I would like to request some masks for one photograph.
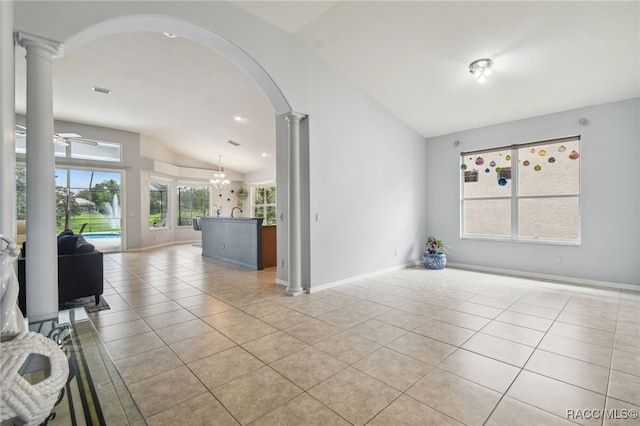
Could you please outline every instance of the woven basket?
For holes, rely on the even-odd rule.
[[[1,421],[18,418],[29,426],[42,424],[50,413],[58,397],[60,391],[65,385],[69,371],[68,361],[65,353],[57,346],[55,342],[38,333],[25,331],[15,335],[3,334],[0,349],[2,355],[1,378]],[[36,382],[43,375],[44,379]]]

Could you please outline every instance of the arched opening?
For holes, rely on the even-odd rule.
[[[65,51],[69,52],[78,47],[105,36],[133,31],[168,32],[204,45],[219,54],[225,57],[235,64],[249,76],[263,92],[274,108],[276,115],[282,115],[291,112],[291,107],[278,86],[259,64],[245,52],[226,39],[208,30],[190,23],[172,18],[152,16],[129,16],[105,21],[84,30],[65,41]]]
[[[284,215],[279,216],[279,225],[277,241],[278,261],[278,283],[285,284],[288,278],[288,266],[284,261],[288,255],[289,238],[288,236],[286,207],[289,199],[288,192],[289,169],[287,148],[288,140],[288,133],[284,116],[292,112],[291,106],[276,83],[256,61],[244,51],[226,39],[205,28],[173,18],[152,16],[129,16],[103,21],[72,36],[65,41],[65,54],[71,54],[74,50],[107,36],[132,32],[145,32],[164,33],[169,32],[183,38],[197,43],[226,58],[246,74],[257,86],[262,92],[273,108],[274,112],[276,145],[276,161],[278,188],[278,204],[282,206],[285,211]]]

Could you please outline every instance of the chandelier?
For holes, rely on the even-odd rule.
[[[218,173],[214,173],[214,178],[209,181],[219,190],[223,189],[225,185],[229,184],[230,182],[229,180],[225,178],[224,170],[221,165],[221,155],[219,155],[219,160]]]

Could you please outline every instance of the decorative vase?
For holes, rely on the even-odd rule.
[[[446,254],[442,253],[443,254],[432,254],[425,252],[423,255],[424,264],[425,268],[437,270],[444,269],[447,261]]]

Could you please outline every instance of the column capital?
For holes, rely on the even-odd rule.
[[[292,111],[282,115],[280,116],[286,119],[289,123],[293,120],[299,121],[307,116],[305,114]]]
[[[62,58],[64,53],[64,44],[60,42],[24,32],[15,31],[14,34],[14,41],[16,46],[25,49],[32,47],[38,47],[47,50],[51,53],[53,59]]]

